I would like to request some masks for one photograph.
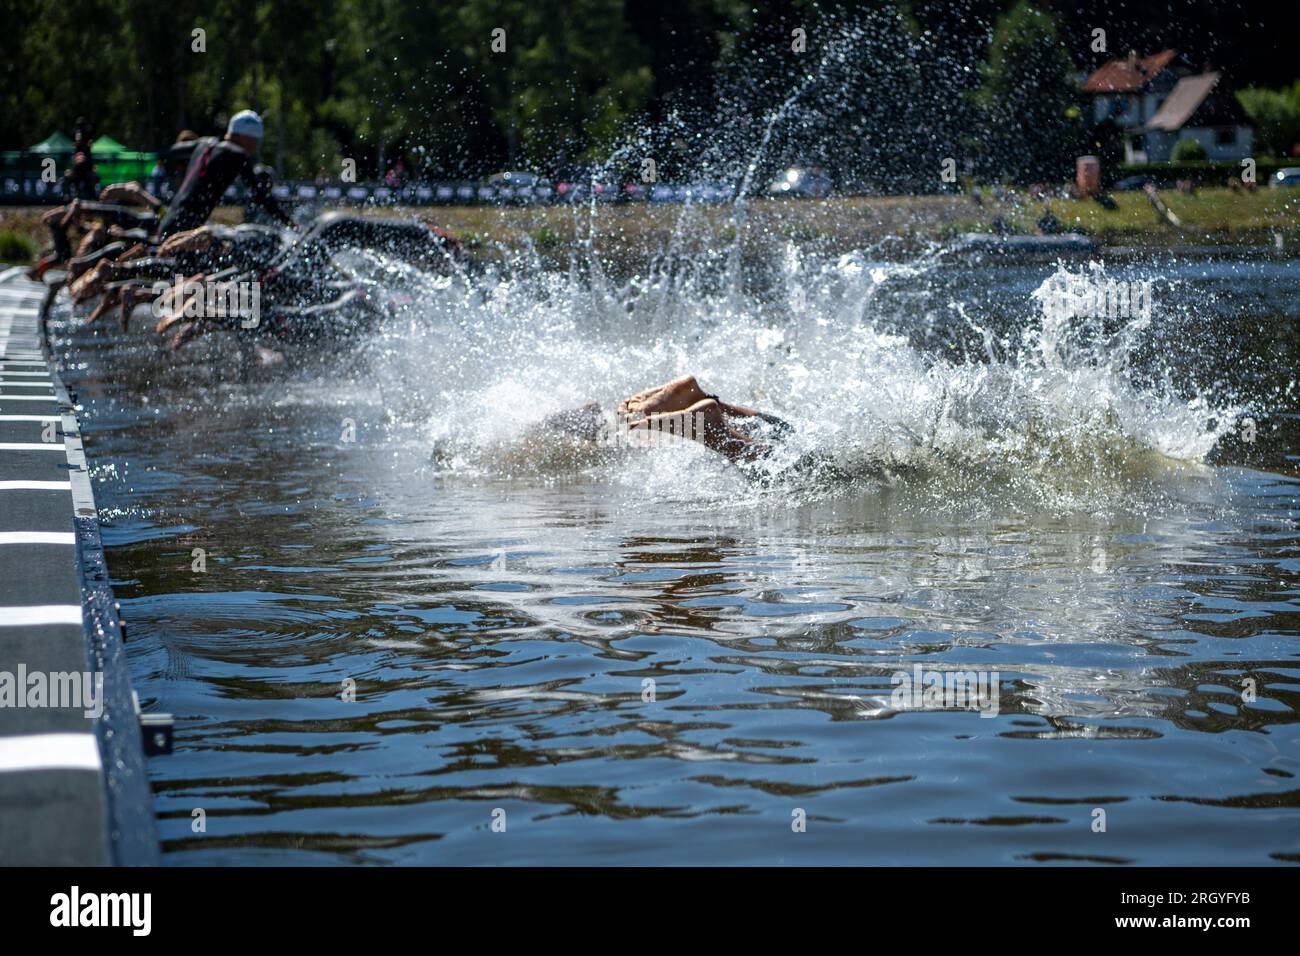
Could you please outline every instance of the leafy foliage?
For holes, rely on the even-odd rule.
[[[1255,141],[1261,154],[1277,156],[1288,155],[1300,142],[1300,80],[1282,89],[1249,88],[1238,91],[1237,98],[1255,128]]]
[[[267,122],[263,157],[287,177],[337,176],[346,157],[363,179],[380,175],[400,158],[414,176],[471,178],[510,167],[542,171],[603,162],[625,176],[651,154],[664,178],[704,177],[761,187],[765,176],[786,165],[823,165],[840,188],[938,190],[940,164],[949,158],[981,177],[1041,182],[1067,176],[1084,143],[1076,68],[1086,66],[1088,32],[1097,0],[1035,0],[851,0],[830,12],[813,0],[465,0],[433,5],[423,0],[172,0],[164,8],[149,0],[0,0],[0,145],[11,149],[36,142],[82,115],[133,148],[162,149],[183,129],[212,134],[239,108],[257,108]],[[1247,90],[1242,100],[1272,150],[1300,139],[1299,84],[1283,91]],[[795,29],[806,33],[806,50],[794,49]],[[504,49],[492,47],[496,30],[504,31]],[[1150,29],[1168,27],[1157,10]]]
[[[1075,67],[1058,37],[1053,17],[1024,0],[1020,0],[1009,12],[997,19],[988,59],[982,69],[983,82],[977,93],[985,151],[984,171],[1000,170],[1007,179],[1018,180],[1054,180],[1068,176],[1071,162],[1082,145],[1083,128],[1073,76]]]
[[[1208,155],[1205,146],[1198,140],[1183,137],[1176,142],[1171,153],[1171,160],[1175,163],[1202,160],[1206,160]]]

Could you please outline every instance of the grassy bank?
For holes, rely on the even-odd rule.
[[[850,197],[816,201],[755,200],[747,206],[746,237],[754,242],[779,237],[841,250],[896,244],[903,248],[948,240],[963,233],[990,231],[998,218],[1016,232],[1033,233],[1042,214],[1049,209],[1066,229],[1081,231],[1106,245],[1161,247],[1192,244],[1271,245],[1274,233],[1282,232],[1289,247],[1300,243],[1300,190],[1264,189],[1242,194],[1223,188],[1202,190],[1192,195],[1162,192],[1162,198],[1183,223],[1180,229],[1167,224],[1142,193],[1115,193],[1116,208],[1110,211],[1094,200],[1061,199],[1037,200],[1021,194],[1008,194],[1001,202],[990,199],[978,204],[969,196]],[[516,248],[530,243],[544,254],[569,250],[588,233],[591,219],[587,209],[461,207],[414,211],[418,215],[445,226],[472,245],[497,243]],[[674,205],[624,205],[599,208],[596,221],[596,243],[603,251],[628,246],[642,250],[664,248],[675,231],[686,238],[687,252],[734,236],[735,211],[730,207],[710,206],[687,209]],[[683,218],[694,228],[676,230]]]
[[[1109,246],[1272,245],[1274,233],[1282,233],[1289,248],[1300,245],[1300,189],[1259,189],[1249,194],[1215,187],[1188,196],[1167,190],[1161,196],[1182,222],[1181,228],[1168,225],[1142,193],[1114,193],[1115,209],[1109,210],[1093,200],[1059,199],[1039,200],[1017,192],[979,203],[968,196],[847,197],[824,200],[752,200],[746,206],[744,238],[748,245],[782,238],[831,250],[890,246],[905,251],[967,232],[990,231],[998,218],[1016,232],[1034,233],[1038,219],[1049,209],[1065,228],[1081,231]],[[589,239],[603,256],[643,258],[647,250],[666,249],[675,236],[681,253],[688,255],[729,243],[736,231],[737,211],[730,205],[627,204],[600,207],[593,218],[589,207],[430,207],[366,211],[372,215],[413,215],[449,229],[481,255],[499,255],[532,248],[545,260],[560,262]],[[41,210],[28,207],[0,207],[0,233],[25,238],[38,247],[47,243],[38,222]],[[217,217],[225,222],[238,220],[239,210],[222,209]]]

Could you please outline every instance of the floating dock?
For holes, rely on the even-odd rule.
[[[1067,232],[1047,235],[1006,235],[990,233],[966,233],[959,237],[950,254],[957,258],[1000,259],[1031,262],[1050,261],[1058,258],[1092,256],[1099,252],[1100,246],[1094,239],[1077,233]]]
[[[46,350],[42,325],[46,287],[28,280],[18,268],[0,272],[0,865],[147,865],[159,862],[151,793],[145,771],[143,733],[159,734],[159,746],[170,745],[170,728],[145,729],[127,672],[122,623],[111,591],[75,403],[63,385]]]

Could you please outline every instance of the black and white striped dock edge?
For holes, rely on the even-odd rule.
[[[158,863],[158,846],[135,701],[130,686],[122,635],[103,554],[95,505],[74,404],[44,350],[40,317],[46,289],[13,269],[0,272],[0,865],[144,865]],[[102,692],[92,689],[102,674]]]

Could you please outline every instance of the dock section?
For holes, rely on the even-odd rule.
[[[47,354],[41,325],[45,288],[13,269],[0,273],[0,865],[147,865],[159,861],[150,790],[145,773],[140,721],[126,666],[123,629],[111,591],[75,406]]]

